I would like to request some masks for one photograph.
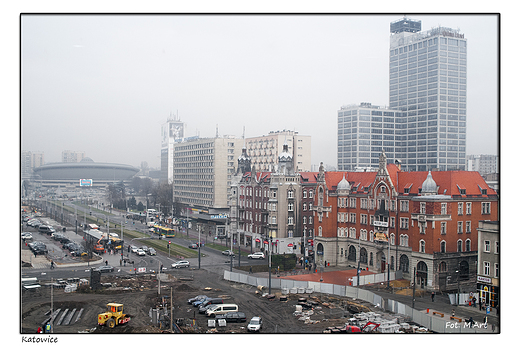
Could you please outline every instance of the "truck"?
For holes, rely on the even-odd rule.
[[[102,326],[106,326],[113,329],[116,325],[120,325],[125,324],[129,322],[132,317],[128,314],[123,313],[123,304],[115,303],[107,303],[107,311],[98,315],[98,325]]]

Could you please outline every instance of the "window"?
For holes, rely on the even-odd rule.
[[[403,229],[408,229],[408,226],[409,222],[408,218],[400,218],[400,228]]]
[[[395,237],[394,233],[391,233],[390,238],[390,245],[395,245]]]
[[[360,223],[363,224],[367,224],[367,222],[368,216],[365,214],[361,214],[360,217]]]
[[[495,241],[495,254],[498,254],[499,252],[499,242],[497,241]]]
[[[441,234],[445,235],[446,233],[446,222],[441,222],[441,226],[440,230]]]
[[[490,252],[490,242],[489,240],[485,240],[484,243],[484,252]]]
[[[441,272],[445,272],[447,271],[447,267],[446,262],[442,261],[443,262],[440,262],[439,266],[439,270],[437,271]]]
[[[440,251],[441,253],[445,253],[446,251],[446,243],[443,239],[443,241],[441,241],[440,246]]]
[[[466,221],[466,233],[471,233],[471,221]]]
[[[276,224],[276,216],[272,216],[271,220],[271,224]]]
[[[462,240],[459,239],[457,242],[457,252],[462,252]]]
[[[288,206],[288,211],[294,211],[294,204],[293,203],[289,203]]]
[[[292,190],[288,190],[287,194],[288,198],[294,198],[294,191]]]
[[[471,215],[472,211],[472,203],[470,202],[466,202],[466,213],[467,215]]]
[[[307,223],[307,218],[304,216],[303,215],[302,223],[305,224]]]
[[[481,212],[483,215],[488,214],[490,214],[491,203],[489,202],[482,202],[481,207]]]
[[[442,215],[446,215],[447,213],[447,204],[445,203],[441,203],[441,213]]]
[[[499,264],[497,263],[495,263],[495,273],[494,277],[498,278],[499,276]]]
[[[318,228],[318,236],[320,236],[321,238],[322,234],[322,228],[320,225]]]
[[[307,210],[307,205],[308,204],[304,203],[302,205],[302,210],[305,211]]]
[[[368,209],[368,201],[365,197],[364,199],[361,199],[361,208],[364,209]]]
[[[419,252],[424,253],[425,253],[425,242],[424,240],[420,240],[419,245],[420,245],[419,248]]]
[[[487,276],[490,276],[490,262],[484,261],[483,264],[484,273],[483,274]]]
[[[395,217],[390,217],[390,228],[395,228]]]
[[[350,204],[350,208],[356,208],[356,198],[350,198],[349,202]]]
[[[420,205],[420,214],[425,214],[426,212],[426,204],[425,202],[421,202]]]
[[[463,202],[459,202],[458,205],[458,215],[463,215]]]
[[[465,242],[465,250],[466,252],[470,252],[471,250],[471,240],[469,239],[468,238]]]
[[[309,216],[308,221],[308,222],[311,226],[313,223],[313,217],[311,216]]]
[[[307,190],[303,190],[303,198],[307,198]]]
[[[313,196],[313,190],[309,190],[309,198],[311,198],[312,200]]]
[[[294,223],[294,219],[291,215],[289,218],[288,216],[288,225],[293,225]]]
[[[350,223],[356,223],[356,214],[354,213],[350,213]]]
[[[409,208],[409,201],[407,200],[404,200],[400,201],[400,211],[404,212],[408,212]]]
[[[462,232],[463,234],[463,221],[458,221],[457,226],[457,233],[461,234]]]

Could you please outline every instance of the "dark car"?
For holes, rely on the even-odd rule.
[[[209,306],[213,304],[222,304],[224,303],[222,298],[207,298],[203,303],[199,305],[199,313],[204,314]]]
[[[102,273],[114,272],[114,267],[109,265],[103,265],[105,266],[101,266],[96,269]]]
[[[48,251],[45,244],[41,242],[35,242],[28,244],[28,245],[30,249],[35,255],[40,254],[46,254]]]
[[[193,306],[196,307],[200,306],[202,304],[207,300],[212,299],[208,297],[204,298],[206,299],[198,300],[192,303]]]
[[[247,321],[245,313],[241,312],[230,312],[225,314],[224,314],[222,318],[226,320],[226,322],[236,322],[238,323],[245,322]]]
[[[59,241],[61,242],[59,243],[66,244],[71,242],[73,241],[65,237],[61,237]]]
[[[53,239],[57,241],[60,241],[61,243],[61,239],[66,238],[62,235],[57,233],[54,233],[52,236]]]
[[[209,298],[205,295],[198,295],[198,296],[188,299],[188,304],[192,304],[196,301],[205,300],[203,299]]]

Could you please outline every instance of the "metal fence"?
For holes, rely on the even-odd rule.
[[[295,289],[305,289],[305,293],[322,293],[359,299],[380,307],[385,310],[398,314],[410,317],[413,322],[425,327],[434,332],[441,333],[467,333],[490,332],[481,328],[472,328],[465,322],[459,322],[442,319],[416,310],[407,305],[391,299],[385,299],[373,292],[352,286],[345,286],[318,282],[289,280],[276,278],[271,280],[271,289],[278,289],[290,292]],[[226,270],[224,273],[224,280],[251,285],[256,287],[260,285],[266,287],[270,286],[268,278],[261,278],[237,272],[231,272]]]

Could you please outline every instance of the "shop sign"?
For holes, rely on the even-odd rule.
[[[491,278],[487,277],[481,276],[478,275],[477,277],[477,281],[483,282],[486,283],[491,284],[492,281]]]

